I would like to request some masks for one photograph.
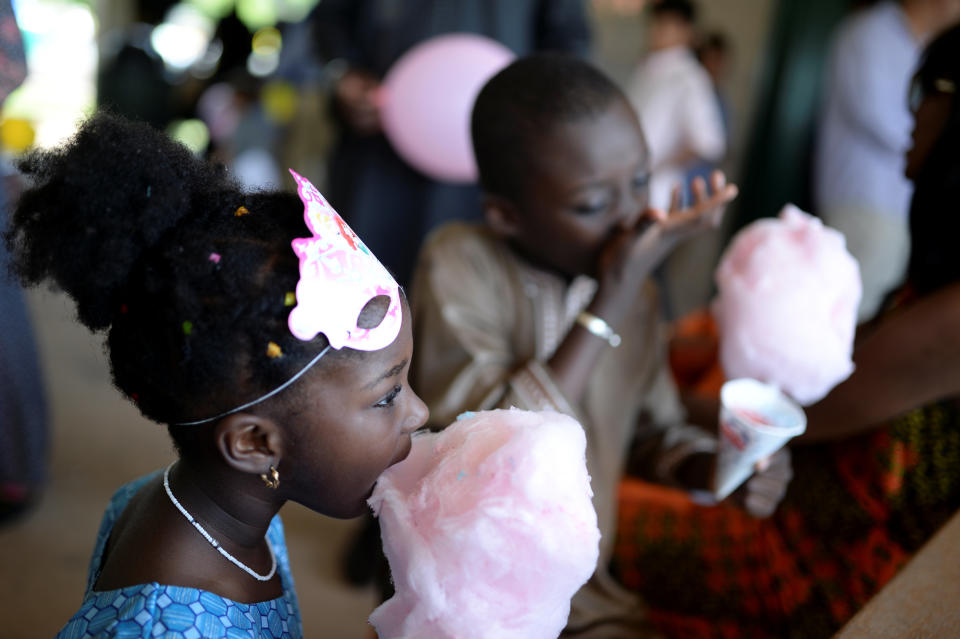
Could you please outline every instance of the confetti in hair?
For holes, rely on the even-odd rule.
[[[242,205],[238,207],[234,213],[235,218],[236,217],[240,217],[249,214],[250,212],[246,207]]]
[[[284,297],[284,306],[288,307],[296,304],[296,296],[294,292],[288,290]]]
[[[221,255],[215,252],[210,253],[208,260],[218,265],[221,259]]]
[[[184,335],[188,336],[192,333],[193,325],[191,321],[187,320],[182,323],[182,330]]]
[[[267,345],[266,354],[269,358],[274,359],[282,357],[283,353],[281,347],[271,340]]]

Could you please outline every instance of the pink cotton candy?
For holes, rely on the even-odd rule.
[[[803,405],[815,403],[851,374],[854,368],[851,358],[861,286],[858,264],[846,249],[844,236],[792,205],[786,205],[778,219],[761,219],[739,232],[723,256],[715,275],[719,293],[713,309],[720,329],[720,359],[728,378],[748,377],[776,385]]]
[[[568,416],[552,412],[531,412],[512,409],[466,414],[442,432],[416,435],[409,458],[387,470],[381,477],[369,502],[380,521],[385,552],[390,563],[396,594],[372,613],[370,620],[381,639],[521,639],[556,638],[567,622],[571,597],[595,570],[600,535],[585,460],[585,437],[581,426]]]

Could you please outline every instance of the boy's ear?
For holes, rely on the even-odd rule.
[[[498,236],[506,238],[515,237],[519,233],[520,225],[519,211],[513,202],[501,196],[493,195],[485,195],[483,204],[486,223]]]
[[[270,419],[246,413],[238,413],[229,416],[220,421],[215,428],[215,441],[220,454],[230,467],[244,472],[259,474],[265,472],[271,465],[278,466],[283,454],[283,434],[278,424]]]

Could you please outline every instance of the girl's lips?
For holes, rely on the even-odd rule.
[[[396,464],[406,459],[409,455],[412,449],[412,435],[408,435],[404,440],[403,444],[401,448],[401,452],[393,459],[388,467]]]
[[[395,456],[384,470],[405,460],[409,455],[412,449],[412,435],[408,435],[402,445],[400,451],[397,456]],[[376,486],[376,480],[371,487],[365,498],[365,500],[370,498]]]

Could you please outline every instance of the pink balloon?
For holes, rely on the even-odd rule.
[[[492,39],[474,34],[458,33],[434,37],[413,47],[397,60],[384,79],[381,97],[381,119],[384,132],[399,155],[409,164],[426,175],[440,181],[465,183],[477,181],[477,173],[470,136],[470,115],[475,98],[486,81],[515,58],[512,51]]]

